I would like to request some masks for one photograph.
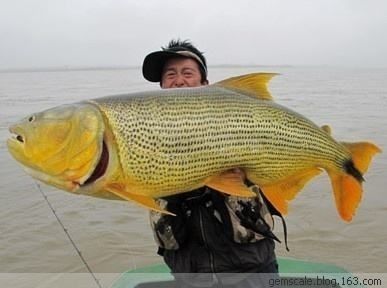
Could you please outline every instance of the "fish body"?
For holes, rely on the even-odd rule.
[[[209,176],[237,167],[241,168],[254,180],[261,185],[278,180],[299,170],[303,170],[315,165],[315,159],[319,159],[319,166],[324,167],[334,164],[340,170],[340,163],[350,158],[349,151],[337,143],[321,129],[302,116],[270,101],[259,100],[217,87],[206,87],[195,89],[175,89],[171,91],[159,91],[148,94],[128,95],[110,97],[98,99],[88,102],[99,108],[109,121],[117,143],[123,171],[140,194],[152,191],[152,196],[159,197],[167,196],[174,192],[189,191],[200,187]]]
[[[287,205],[310,179],[320,173],[322,169],[326,170],[331,178],[338,210],[343,219],[349,221],[352,217],[360,200],[362,175],[367,169],[372,156],[381,150],[372,143],[345,144],[337,142],[328,132],[301,115],[271,101],[266,85],[272,74],[259,73],[228,79],[213,85],[195,88],[172,89],[113,96],[95,99],[76,104],[59,107],[39,113],[14,126],[9,130],[24,139],[24,144],[16,139],[9,139],[8,146],[11,154],[25,166],[31,175],[47,183],[72,192],[107,198],[120,198],[135,201],[157,211],[161,210],[153,200],[157,198],[187,192],[206,185],[227,194],[249,197],[255,196],[243,183],[240,174],[234,172],[235,168],[242,169],[248,179],[262,188],[264,193],[277,209],[286,214]],[[27,134],[39,135],[48,139],[28,140]],[[29,146],[41,151],[33,155],[21,146]],[[53,115],[62,115],[62,121],[57,120]],[[47,149],[53,153],[52,157],[43,152]],[[49,130],[43,125],[51,125]],[[56,133],[57,138],[51,136]]]

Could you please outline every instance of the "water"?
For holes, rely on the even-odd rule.
[[[52,213],[32,178],[26,174],[7,152],[5,142],[8,136],[7,127],[13,122],[34,112],[61,104],[107,95],[159,88],[157,84],[144,82],[139,69],[72,71],[0,73],[0,232],[0,273],[49,273],[88,272]],[[354,272],[387,272],[387,266],[387,231],[386,227],[387,199],[384,195],[386,183],[385,173],[386,153],[377,156],[366,178],[363,200],[356,216],[349,225],[339,219],[334,204],[330,184],[326,174],[313,181],[291,204],[290,213],[286,218],[288,223],[290,252],[286,252],[283,245],[277,245],[277,255],[335,264]],[[214,82],[223,78],[256,71],[281,72],[269,85],[275,101],[299,112],[320,125],[330,124],[335,138],[347,141],[371,140],[383,147],[387,146],[386,119],[384,111],[387,106],[387,70],[365,69],[286,67],[211,67],[210,72],[210,81]],[[148,222],[148,213],[134,204],[118,201],[110,201],[68,194],[42,184],[42,189],[93,271],[101,273],[119,273],[129,269],[160,261]],[[279,238],[283,239],[281,224],[277,220],[276,231]]]

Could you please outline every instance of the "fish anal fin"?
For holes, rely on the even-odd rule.
[[[230,195],[242,197],[254,197],[257,195],[249,189],[245,184],[241,173],[231,170],[222,173],[218,175],[210,177],[206,180],[204,184],[209,187],[220,192]]]
[[[233,90],[236,90],[262,100],[272,100],[272,97],[270,93],[267,88],[267,85],[271,78],[279,74],[275,73],[252,73],[244,75],[230,78],[229,78],[219,82],[215,83],[214,85],[226,88]]]
[[[263,192],[266,197],[277,210],[283,214],[287,214],[288,210],[288,202],[294,199],[298,193],[302,190],[306,183],[316,176],[322,172],[322,170],[314,167],[314,168],[303,170],[284,179],[280,181],[270,185],[262,185],[261,188]]]
[[[344,221],[350,222],[355,214],[357,208],[361,200],[362,194],[362,187],[360,182],[350,175],[342,174],[338,175],[334,175],[330,174],[336,206],[339,214]]]
[[[282,215],[286,215],[288,212],[288,203],[284,197],[282,197],[282,190],[278,187],[274,185],[270,185],[272,186],[266,186],[260,187],[262,192],[269,201]]]
[[[161,213],[175,216],[176,215],[168,211],[164,210],[158,205],[154,199],[148,196],[141,195],[128,192],[125,184],[119,183],[110,183],[104,188],[108,191],[121,198],[129,201],[133,201],[147,208]]]
[[[356,168],[363,174],[367,172],[369,166],[372,159],[375,154],[380,153],[382,152],[380,148],[374,144],[369,142],[359,142],[355,143],[343,142],[340,144],[342,144],[350,151],[352,159]]]

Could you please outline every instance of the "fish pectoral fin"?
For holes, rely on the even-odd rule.
[[[362,194],[362,186],[360,182],[350,175],[344,174],[336,175],[328,172],[330,176],[333,189],[336,206],[339,214],[344,221],[350,222],[355,214],[357,208],[361,200]]]
[[[121,183],[112,183],[107,185],[106,190],[121,198],[129,201],[133,201],[147,208],[155,211],[161,213],[176,216],[176,215],[166,210],[164,210],[158,205],[154,199],[148,196],[141,195],[128,192],[126,188],[126,185]]]
[[[288,202],[292,200],[296,197],[297,193],[299,193],[306,184],[310,180],[322,172],[322,170],[318,168],[313,168],[311,169],[304,170],[288,177],[284,179],[279,182],[269,185],[263,185],[259,188],[261,188],[265,196],[278,211],[282,214],[288,214]]]
[[[237,91],[262,100],[272,100],[272,97],[270,93],[267,88],[267,84],[271,78],[279,74],[275,73],[252,73],[244,75],[230,78],[229,78],[219,82],[215,83],[214,85]]]
[[[242,197],[254,197],[257,195],[249,189],[245,184],[241,173],[236,172],[232,170],[227,171],[222,173],[218,175],[210,177],[206,180],[204,184],[209,187],[220,192],[230,195]]]

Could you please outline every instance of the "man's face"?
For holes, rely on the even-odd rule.
[[[203,84],[201,80],[201,75],[198,63],[194,60],[190,58],[171,58],[165,64],[162,72],[161,83],[161,88],[165,89],[168,88],[194,87],[196,87],[208,84],[206,80]]]

